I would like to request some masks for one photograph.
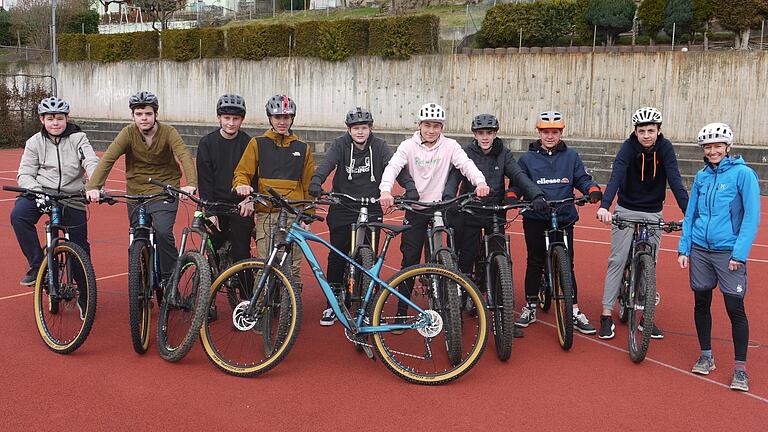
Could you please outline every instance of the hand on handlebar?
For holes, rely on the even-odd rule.
[[[253,215],[254,211],[254,203],[253,199],[249,196],[239,203],[238,206],[239,213],[241,217],[249,217]]]
[[[239,185],[235,187],[235,191],[239,197],[244,197],[249,195],[253,192],[253,188],[249,185]]]
[[[189,186],[184,186],[180,188],[183,192],[193,195],[196,191],[196,187],[187,185]],[[187,199],[187,196],[181,194],[180,198],[183,200]]]
[[[490,193],[490,189],[488,185],[484,183],[481,183],[481,184],[477,186],[475,191],[477,196],[481,198],[486,196]]]
[[[321,196],[325,193],[324,192],[322,188],[322,185],[313,182],[309,184],[308,191],[309,195],[316,198]]]
[[[100,202],[101,194],[99,190],[94,189],[92,190],[87,190],[85,194],[88,201],[92,203],[96,202]]]
[[[531,203],[533,210],[539,213],[546,213],[548,210],[549,206],[546,200],[543,195],[539,195],[538,197],[534,198],[534,199]]]
[[[604,208],[599,208],[596,214],[596,218],[602,222],[607,225],[610,225],[612,221],[613,217],[609,210],[608,210]]]
[[[390,192],[386,191],[382,191],[379,198],[379,201],[383,211],[387,211],[388,209],[394,205],[394,198]]]

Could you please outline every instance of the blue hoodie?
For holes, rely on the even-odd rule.
[[[745,264],[758,229],[760,216],[760,193],[757,174],[749,168],[741,157],[733,157],[727,156],[716,167],[708,163],[695,177],[683,225],[683,231],[678,247],[678,253],[689,256],[693,244],[708,250],[723,251],[732,251],[731,259]]]

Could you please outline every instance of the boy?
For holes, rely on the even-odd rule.
[[[539,139],[531,143],[528,151],[520,157],[519,162],[521,169],[542,188],[546,199],[557,200],[572,197],[575,189],[588,196],[591,203],[596,203],[603,197],[598,185],[586,170],[578,153],[567,146],[562,139],[565,123],[562,115],[554,110],[540,113],[536,126]],[[527,264],[525,280],[525,288],[527,305],[523,307],[516,325],[520,327],[526,327],[535,322],[539,287],[545,264],[546,250],[544,232],[550,228],[550,218],[548,205],[541,211],[536,210],[523,212],[523,225],[527,251]],[[573,320],[574,328],[584,334],[593,334],[597,331],[589,322],[586,316],[579,308],[577,285],[573,265],[574,260],[573,237],[573,227],[579,217],[575,207],[572,203],[560,209],[557,215],[559,226],[565,230],[568,241],[566,245],[571,261],[571,270],[573,277]]]
[[[307,191],[314,169],[314,163],[311,148],[292,132],[291,127],[296,117],[296,106],[293,100],[285,95],[275,95],[266,102],[266,112],[271,128],[262,135],[251,139],[235,170],[232,186],[240,197],[245,197],[254,191],[253,182],[257,183],[256,190],[265,194],[269,185],[288,200],[302,200],[311,199]],[[259,256],[266,259],[269,253],[268,248],[272,232],[278,221],[278,210],[258,207],[255,227],[257,251]],[[294,283],[301,291],[301,251],[296,245],[291,252],[291,271]]]
[[[729,155],[733,142],[733,132],[727,124],[713,123],[703,127],[699,133],[697,141],[702,148],[705,159],[705,166],[695,177],[678,247],[680,268],[685,268],[690,264],[690,284],[694,294],[694,319],[701,350],[701,354],[691,372],[707,376],[715,368],[711,340],[712,315],[710,310],[714,286],[719,285],[731,323],[735,357],[735,366],[731,386],[732,390],[749,391],[749,384],[746,368],[746,362],[749,334],[749,327],[744,304],[744,299],[747,289],[747,258],[759,226],[760,212],[760,191],[756,173],[748,167],[742,157]]]
[[[661,135],[662,113],[654,107],[644,107],[637,110],[632,117],[634,130],[622,145],[614,161],[611,175],[600,207],[597,212],[597,218],[607,225],[611,225],[612,217],[609,209],[617,192],[619,196],[614,213],[619,216],[634,220],[644,220],[655,222],[662,218],[662,211],[668,183],[681,210],[685,212],[688,201],[688,194],[682,182],[674,149],[671,142]],[[611,231],[611,248],[605,281],[599,338],[610,339],[615,336],[612,312],[620,287],[621,281],[632,239],[633,233],[631,229],[620,229],[614,226]],[[658,252],[661,230],[656,230],[650,240]],[[651,338],[660,339],[664,337],[663,331],[654,324]]]
[[[100,192],[114,164],[121,155],[125,155],[125,164],[126,190],[128,194],[151,194],[161,192],[162,187],[148,183],[150,178],[179,187],[182,173],[177,159],[181,162],[188,185],[180,188],[188,193],[194,193],[197,185],[197,176],[193,159],[186,145],[175,128],[158,121],[159,101],[152,92],[142,91],[130,96],[128,105],[134,122],[124,127],[106,150],[94,173],[86,187],[88,199],[92,202],[98,201]],[[157,201],[146,204],[147,213],[155,232],[159,255],[159,263],[162,289],[172,274],[178,253],[173,230],[179,201],[171,201]],[[128,203],[128,213],[131,226],[138,225],[138,215],[136,211],[136,204]],[[162,292],[158,292],[157,300],[162,299]]]
[[[70,107],[67,102],[56,97],[49,97],[41,101],[38,107],[39,118],[43,128],[27,140],[17,174],[18,187],[35,190],[70,193],[84,192],[85,174],[90,177],[99,161],[88,139],[78,126],[69,122]],[[35,284],[37,273],[44,257],[35,227],[48,203],[41,198],[18,197],[11,214],[11,222],[20,247],[28,262],[28,270],[19,282],[23,286],[31,286]],[[62,209],[61,215],[63,225],[68,226],[71,240],[82,247],[90,255],[90,247],[87,236],[87,217],[84,204],[75,202],[67,202]],[[78,300],[81,319],[85,316],[83,307],[87,304],[84,290]]]
[[[378,196],[380,184],[384,170],[393,153],[385,141],[375,136],[372,130],[374,120],[369,110],[358,107],[346,113],[345,122],[348,132],[332,142],[323,159],[318,165],[309,187],[310,195],[317,197],[323,194],[322,185],[330,173],[335,170],[332,192],[344,193],[359,198],[374,198]],[[351,248],[351,228],[358,218],[359,211],[349,207],[360,207],[348,202],[345,206],[333,205],[329,207],[327,218],[331,244],[341,251],[348,252]],[[336,254],[328,253],[327,281],[336,290],[340,289],[346,262]],[[413,180],[405,170],[397,177],[398,183],[406,189],[406,196],[419,199]],[[324,326],[332,325],[337,319],[329,304],[323,312],[320,324]],[[370,221],[382,222],[382,211],[380,205],[376,203],[368,206]]]

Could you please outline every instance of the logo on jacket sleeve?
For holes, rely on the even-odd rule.
[[[296,157],[300,157],[301,156],[300,152],[296,151],[297,152],[293,152],[292,155]]]
[[[545,178],[543,177],[537,180],[536,179],[536,183],[540,185],[555,184],[568,184],[570,181],[567,177],[550,179],[551,178]]]

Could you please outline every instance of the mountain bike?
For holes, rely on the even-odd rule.
[[[303,228],[300,223],[324,219],[309,213],[316,205],[311,204],[295,210],[274,190],[268,189],[275,205],[285,208],[292,218],[285,241],[274,244],[266,262],[258,260],[243,260],[223,272],[211,285],[211,300],[219,302],[217,294],[225,280],[245,272],[256,280],[251,298],[242,302],[229,320],[205,321],[200,334],[207,354],[216,367],[230,374],[240,376],[254,376],[262,374],[273,368],[283,360],[293,346],[298,334],[301,320],[301,303],[289,274],[281,270],[289,248],[297,244],[310,266],[321,289],[339,320],[351,336],[349,341],[359,345],[358,335],[368,335],[372,341],[371,347],[390,371],[407,381],[422,384],[443,384],[459,378],[475,365],[483,352],[487,335],[487,318],[484,301],[471,281],[441,265],[431,264],[413,266],[400,271],[387,281],[381,280],[380,275],[391,240],[411,227],[371,222],[369,226],[385,234],[382,251],[372,268],[366,268],[319,236]],[[461,361],[456,364],[441,350],[434,350],[434,343],[443,344],[444,333],[442,316],[432,308],[433,293],[449,283],[466,294],[478,307],[478,317],[468,317],[458,324],[464,342]],[[347,309],[342,294],[336,295],[323,274],[319,263],[309,246],[309,241],[319,244],[341,257],[371,279],[357,313]],[[271,283],[280,294],[279,310],[275,310],[275,302],[261,301],[262,293],[269,293]],[[263,326],[263,319],[268,313],[279,317],[277,325],[271,328]],[[409,282],[415,285],[409,298],[400,293],[399,288]],[[269,332],[273,349],[265,349],[264,336]],[[398,313],[398,304],[402,300],[407,306],[406,313]],[[405,334],[393,335],[394,330],[403,330]],[[374,295],[374,286],[380,287]]]
[[[34,288],[34,308],[37,331],[48,348],[59,354],[69,354],[78,349],[84,342],[88,336],[95,318],[97,294],[95,273],[89,256],[81,246],[69,240],[68,228],[62,224],[62,212],[66,200],[88,203],[83,193],[58,193],[7,186],[3,186],[4,190],[18,193],[27,198],[39,200],[45,204],[37,207],[49,217],[45,224],[45,235],[46,241],[44,258],[38,270]]]
[[[656,246],[650,241],[657,228],[669,232],[682,230],[682,224],[673,222],[625,219],[617,215],[613,217],[612,222],[619,229],[633,228],[633,236],[617,300],[619,305],[618,316],[621,323],[628,323],[628,349],[631,360],[637,363],[641,362],[645,359],[649,346],[654,325],[655,308],[659,302],[659,295],[656,289]],[[642,320],[642,332],[638,329]]]

